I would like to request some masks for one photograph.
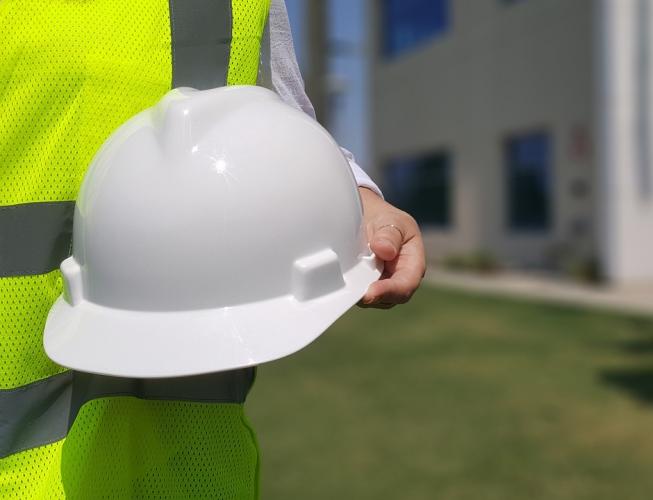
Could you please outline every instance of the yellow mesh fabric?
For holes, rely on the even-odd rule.
[[[242,404],[185,403],[165,401],[145,401],[127,397],[95,400],[85,405],[76,420],[63,447],[62,473],[64,488],[69,498],[90,499],[100,498],[123,499],[193,499],[200,498],[223,499],[254,499],[257,495],[258,453],[254,437],[244,417]]]
[[[55,500],[65,498],[63,485],[60,479],[61,461],[61,452],[63,441],[54,443],[15,454],[0,460],[0,499],[7,500]]]
[[[1,0],[0,9],[0,206],[31,202],[73,200],[94,153],[112,131],[131,116],[156,102],[169,88],[171,80],[170,31],[168,0],[143,0],[124,2],[105,0]],[[244,417],[242,405],[147,401],[125,397],[99,399],[84,405],[66,440],[18,453],[0,460],[0,499],[252,498],[256,496],[258,460],[255,439]],[[43,354],[41,335],[47,312],[62,289],[58,270],[41,276],[0,278],[0,389],[12,389],[62,371]],[[233,83],[255,83],[259,46],[249,43],[260,39],[268,2],[235,2],[235,36],[229,70]],[[252,19],[244,9],[252,8]]]
[[[0,278],[0,388],[11,388],[18,387],[63,371],[63,369],[49,360],[45,354],[42,345],[42,333],[49,309],[62,290],[62,280],[59,270],[47,274],[32,276]]]
[[[260,59],[260,49],[261,39],[267,19],[269,8],[269,0],[232,0],[232,40],[230,48],[230,58],[227,79],[227,85],[255,85],[257,81]]]
[[[137,112],[153,104],[169,89],[171,77],[170,33],[167,0],[117,2],[110,0],[53,0],[46,2],[35,0],[7,0],[0,3],[0,23],[3,31],[0,37],[0,51],[3,55],[0,72],[0,91],[2,111],[0,122],[0,162],[1,168],[0,205],[38,201],[74,200],[82,177],[97,148],[115,128]]]

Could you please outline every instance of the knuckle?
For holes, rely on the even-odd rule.
[[[404,223],[408,224],[410,226],[417,227],[417,224],[418,225],[416,220],[412,215],[407,212],[401,210],[400,215],[400,216]]]

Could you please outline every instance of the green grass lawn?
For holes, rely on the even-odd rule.
[[[258,435],[262,454],[261,478],[262,499],[329,499],[604,500],[653,499],[653,320],[567,307],[486,297],[424,287],[409,304],[389,311],[352,310],[309,348],[287,359],[263,366],[246,408]]]

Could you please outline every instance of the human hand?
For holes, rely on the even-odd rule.
[[[395,305],[407,302],[418,287],[425,273],[425,253],[420,230],[413,217],[388,203],[371,190],[359,187],[364,213],[364,223],[371,249],[386,265],[379,280],[371,284],[358,306],[388,309]]]

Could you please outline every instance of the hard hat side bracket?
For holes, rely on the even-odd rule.
[[[72,306],[78,305],[83,299],[82,273],[80,265],[77,262],[74,257],[70,256],[62,262],[60,267],[64,280],[64,298]]]
[[[297,300],[302,301],[310,300],[333,292],[345,286],[341,268],[337,254],[331,249],[326,249],[296,260],[293,267],[292,280],[292,288],[293,294]]]

